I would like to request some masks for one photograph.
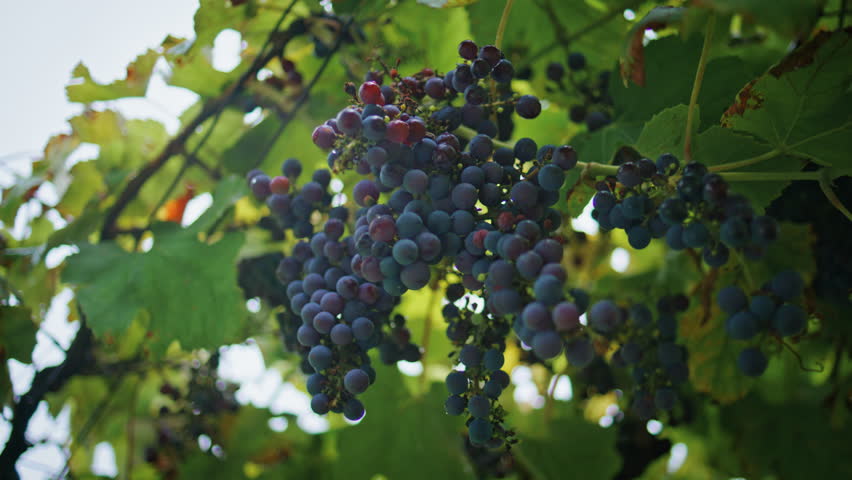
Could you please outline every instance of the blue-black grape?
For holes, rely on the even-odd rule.
[[[751,377],[758,377],[762,375],[768,366],[768,359],[758,348],[750,347],[741,351],[737,359],[737,365],[740,371],[744,374]]]

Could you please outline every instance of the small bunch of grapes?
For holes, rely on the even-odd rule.
[[[743,195],[729,194],[727,184],[721,176],[709,172],[702,163],[690,163],[681,168],[678,159],[670,154],[663,154],[654,162],[646,158],[625,162],[620,165],[614,182],[602,182],[598,184],[598,191],[593,200],[593,217],[605,231],[617,228],[626,230],[630,245],[637,249],[645,248],[653,238],[665,237],[669,247],[675,250],[690,248],[702,249],[703,260],[711,267],[720,267],[728,262],[731,249],[740,249],[747,258],[754,260],[762,257],[767,246],[778,237],[778,225],[772,217],[755,215],[749,202]],[[679,173],[675,189],[671,188],[670,178]]]
[[[792,302],[800,296],[805,285],[801,275],[794,271],[787,270],[777,274],[763,288],[749,296],[738,286],[730,285],[720,290],[717,297],[719,307],[729,316],[725,323],[725,329],[728,336],[734,340],[751,341],[760,334],[769,332],[782,338],[799,334],[805,329],[808,316],[803,308]],[[762,375],[768,365],[768,359],[758,346],[751,346],[742,350],[737,361],[740,371],[747,376],[757,377]]]
[[[567,84],[565,66],[558,62],[552,62],[547,66],[546,73],[547,79],[554,83],[559,91],[568,92],[570,88],[582,97],[582,101],[570,107],[569,114],[570,120],[575,123],[585,123],[591,133],[611,123],[611,114],[613,106],[613,100],[609,93],[609,87],[611,72],[607,70],[603,71],[596,75],[590,73],[587,67],[586,57],[581,52],[571,52],[567,59]]]
[[[668,295],[658,299],[656,322],[650,309],[642,303],[636,303],[622,309],[610,300],[602,300],[591,307],[589,314],[589,324],[593,330],[619,343],[619,348],[609,361],[615,367],[628,367],[635,384],[632,407],[641,418],[652,418],[658,410],[669,411],[677,404],[677,386],[687,381],[689,374],[686,348],[676,343],[678,326],[677,315],[688,309],[688,299],[683,295]]]
[[[248,186],[257,200],[265,202],[271,212],[274,220],[281,229],[291,230],[297,238],[306,238],[311,236],[313,232],[311,217],[316,212],[324,213],[330,211],[332,200],[332,196],[327,190],[331,180],[331,173],[325,169],[314,170],[311,181],[307,182],[297,190],[296,183],[302,171],[302,166],[298,159],[289,158],[282,165],[282,175],[271,177],[257,169],[251,170],[247,175]]]

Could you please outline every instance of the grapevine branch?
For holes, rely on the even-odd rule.
[[[20,479],[16,470],[17,460],[30,448],[31,444],[25,437],[30,420],[39,404],[43,400],[47,393],[57,391],[74,375],[78,373],[87,366],[93,340],[91,330],[86,326],[84,321],[81,325],[61,364],[43,369],[37,373],[33,379],[31,389],[19,398],[13,409],[12,429],[7,442],[0,456],[0,478],[15,480]]]
[[[715,25],[715,15],[711,14],[707,22],[704,41],[690,97],[685,130],[684,157],[687,163],[692,162],[692,134],[698,97],[701,87],[706,68]]]
[[[288,125],[308,99],[312,90],[322,75],[329,64],[331,59],[340,48],[342,44],[345,34],[354,20],[352,16],[342,27],[334,45],[328,53],[320,66],[290,110],[281,120],[281,122],[262,152],[253,163],[252,168],[258,167],[265,159],[269,154],[273,147]]]
[[[140,170],[134,178],[130,180],[106,214],[101,231],[101,239],[113,239],[117,233],[116,224],[122,212],[137,195],[146,182],[164,166],[171,157],[184,151],[186,142],[205,121],[211,117],[220,113],[236,96],[250,79],[255,76],[260,69],[277,56],[277,52],[289,41],[292,35],[281,35],[280,28],[284,20],[297,1],[293,0],[281,15],[258,55],[247,70],[232,84],[225,89],[222,94],[206,102],[199,113],[171,140],[157,157]]]
[[[560,47],[567,48],[570,43],[592,31],[604,25],[616,17],[623,14],[624,10],[642,2],[636,0],[628,0],[612,9],[604,15],[573,33],[568,35],[561,39],[556,39],[536,52],[532,53],[528,56],[524,66],[529,66],[542,57],[552,52],[555,48]]]

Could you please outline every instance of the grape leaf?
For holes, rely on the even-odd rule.
[[[758,142],[752,137],[737,133],[730,129],[714,126],[698,135],[695,140],[693,152],[693,159],[708,166],[718,165],[753,158],[770,152],[769,147]],[[744,196],[750,200],[752,206],[756,211],[761,212],[776,198],[781,194],[783,190],[791,182],[787,181],[762,181],[738,182],[729,183],[731,190]],[[779,155],[764,162],[739,168],[737,171],[785,172],[793,172],[800,171],[802,167],[802,162],[794,157],[783,155]]]
[[[803,400],[800,394],[780,405],[770,401],[763,401],[754,394],[744,401],[722,409],[720,425],[728,426],[734,439],[733,450],[748,453],[740,456],[744,462],[744,474],[749,478],[767,478],[771,476],[778,478],[852,478],[852,459],[847,452],[846,445],[837,439],[849,438],[852,432],[847,421],[845,425],[838,425],[831,420],[830,412],[819,399]]]
[[[585,162],[593,162],[607,165],[612,163],[616,153],[621,147],[635,145],[642,129],[642,124],[636,123],[629,124],[613,123],[595,132],[579,134],[571,140],[577,152],[579,160]]]
[[[537,435],[522,435],[514,453],[535,479],[544,479],[565,478],[565,472],[571,471],[580,478],[597,479],[613,478],[621,467],[621,459],[615,448],[617,432],[613,428],[606,429],[587,421],[580,417],[567,417],[556,419],[549,423],[545,429]]]
[[[732,339],[726,334],[724,324],[726,316],[719,308],[715,300],[719,289],[736,283],[749,293],[771,279],[773,275],[783,270],[792,269],[801,273],[807,280],[815,269],[813,257],[803,253],[811,251],[813,239],[807,226],[785,223],[780,226],[781,234],[776,242],[769,247],[763,259],[756,262],[748,262],[743,266],[737,264],[733,257],[714,282],[704,284],[697,292],[698,300],[682,318],[680,324],[680,332],[690,353],[689,361],[690,379],[696,390],[710,394],[716,400],[722,403],[731,403],[743,397],[754,385],[755,381],[743,375],[737,368],[736,361],[740,351],[752,343]]]
[[[645,48],[646,83],[642,86],[635,84],[625,85],[613,76],[610,85],[610,91],[617,109],[617,117],[620,121],[629,122],[646,121],[658,112],[666,108],[689,103],[695,73],[700,55],[702,43],[701,37],[694,36],[685,41],[674,35],[650,42]],[[714,58],[708,63],[698,100],[701,110],[700,121],[705,128],[718,123],[722,115],[741,87],[751,78],[746,63],[738,57],[727,57]]]
[[[150,328],[154,334],[153,343],[160,352],[176,339],[186,349],[218,346],[232,338],[242,322],[243,312],[242,296],[236,284],[235,257],[243,241],[243,234],[231,233],[212,245],[199,242],[191,232],[156,234],[154,247],[148,252],[140,253],[127,252],[111,242],[81,245],[79,253],[68,258],[63,280],[77,285],[77,297],[95,334],[122,333],[141,310],[150,314]]]
[[[726,316],[714,301],[718,288],[711,293],[705,293],[704,298],[708,300],[709,311],[699,302],[683,315],[680,320],[679,335],[684,339],[684,343],[690,353],[689,358],[690,381],[697,391],[710,394],[714,400],[723,403],[731,403],[743,397],[754,386],[755,380],[742,374],[737,367],[737,357],[742,349],[748,346],[747,342],[730,339],[725,330],[724,324]]]
[[[812,1],[790,0],[702,0],[698,6],[711,9],[721,15],[727,15],[736,14],[742,17],[744,22],[755,23],[768,26],[780,34],[790,38],[808,34],[822,12],[823,0]]]
[[[678,156],[684,151],[685,131],[688,109],[687,105],[679,105],[666,109],[653,116],[650,121],[646,123],[636,143],[636,148],[644,157],[655,158],[664,153],[672,153]],[[698,122],[694,122],[693,129],[698,131]]]
[[[621,76],[625,83],[629,80],[640,86],[646,86],[646,77],[645,46],[644,42],[646,30],[659,30],[682,21],[685,9],[681,7],[661,6],[653,9],[644,17],[633,25],[626,39],[626,43],[620,61],[620,70]]]
[[[852,32],[840,31],[835,33],[823,32],[795,51],[766,73],[741,90],[736,101],[724,114],[723,125],[759,138],[773,149],[809,159],[817,163],[834,166],[839,172],[852,170],[852,162],[848,154],[852,147],[852,93],[848,92],[852,84],[852,72],[848,61],[852,53]]]
[[[65,88],[69,101],[80,103],[90,103],[96,101],[103,101],[129,97],[141,97],[145,95],[154,67],[159,55],[155,50],[149,50],[140,55],[127,66],[125,79],[115,81],[109,84],[101,84],[93,80],[89,70],[82,62],[77,64],[72,73],[71,83]]]
[[[249,464],[265,474],[262,478],[318,478],[321,464],[317,461],[323,457],[320,449],[323,444],[295,427],[290,427],[284,432],[275,432],[269,429],[270,411],[258,409],[247,405],[241,406],[237,414],[224,413],[218,420],[222,450],[228,455],[224,458],[198,451],[190,455],[180,468],[181,478],[189,479],[206,478],[256,478],[257,475],[249,475]]]
[[[105,189],[103,178],[94,161],[86,161],[75,164],[72,168],[70,173],[74,180],[69,184],[68,188],[56,208],[62,214],[74,217],[78,217],[82,214],[83,210],[93,196]]]
[[[357,427],[344,429],[336,435],[339,455],[333,467],[332,478],[374,478],[378,475],[393,479],[402,478],[411,480],[452,479],[470,478],[464,466],[461,430],[464,426],[460,418],[440,413],[447,394],[442,384],[433,383],[427,395],[411,398],[401,386],[402,379],[396,369],[384,368],[378,371],[380,381],[374,384],[363,396],[362,400],[368,409],[366,416]],[[439,461],[411,463],[414,458],[433,458]],[[381,446],[382,454],[376,455],[376,446]]]
[[[13,358],[24,363],[31,363],[31,354],[36,342],[36,327],[31,318],[31,312],[29,308],[18,306],[8,306],[2,305],[0,309],[0,357],[5,363],[6,359]]]

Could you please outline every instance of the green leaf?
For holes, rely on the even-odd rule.
[[[568,417],[554,420],[548,424],[543,433],[535,436],[520,435],[520,442],[515,447],[515,453],[523,466],[527,468],[535,479],[546,479],[565,478],[566,472],[570,472],[578,478],[597,479],[611,479],[621,468],[621,459],[615,447],[617,432],[614,428],[603,428],[587,421],[580,417]]]
[[[685,41],[675,36],[669,36],[649,43],[645,48],[645,85],[632,84],[626,86],[614,77],[609,85],[617,110],[617,117],[624,122],[645,122],[658,112],[666,108],[689,103],[694,78],[703,42],[701,36],[694,36]],[[744,61],[738,57],[720,57],[708,62],[698,102],[701,108],[701,124],[708,127],[717,123],[739,90],[751,77]]]
[[[367,407],[367,414],[359,425],[341,430],[336,436],[339,456],[332,467],[332,478],[370,479],[378,475],[391,479],[423,480],[442,479],[469,479],[464,463],[461,430],[464,426],[460,418],[443,414],[442,410],[446,395],[444,386],[435,382],[427,395],[419,397],[410,397],[400,385],[402,379],[396,369],[385,368],[378,371],[379,379],[362,397],[362,401]],[[440,461],[427,461],[412,463],[414,459],[440,459]],[[381,455],[376,455],[377,448],[381,448]]]
[[[517,68],[530,61],[530,55],[539,55],[532,66],[535,71],[542,72],[549,61],[558,61],[564,63],[569,51],[595,52],[587,56],[588,68],[595,71],[609,69],[621,51],[621,44],[613,39],[622,38],[628,29],[629,23],[622,14],[624,9],[617,4],[610,7],[606,2],[575,2],[561,1],[541,2],[533,0],[515,0],[504,34],[503,49]],[[473,38],[479,45],[492,44],[495,40],[502,3],[480,1],[467,7],[470,19],[470,27]],[[581,31],[585,32],[565,43],[565,37]],[[544,75],[539,75],[543,87]],[[560,36],[553,34],[558,29]],[[596,27],[588,30],[591,24]]]
[[[241,293],[236,284],[235,258],[243,240],[243,234],[231,233],[212,245],[199,242],[192,231],[182,233],[166,233],[155,236],[155,245],[149,252],[141,253],[126,252],[112,242],[95,245],[81,245],[80,253],[68,258],[63,280],[77,285],[78,299],[94,332],[100,336],[107,333],[120,334],[141,311],[150,314],[150,328],[154,333],[153,343],[162,351],[174,340],[178,340],[184,349],[211,348],[227,342],[238,329],[242,321],[244,308]]]
[[[260,162],[258,158],[270,143],[276,141],[275,135],[281,124],[280,119],[276,116],[268,116],[257,125],[246,132],[229,148],[222,154],[222,164],[228,171],[243,175],[253,168]]]
[[[209,208],[195,221],[187,228],[187,233],[200,233],[205,231],[214,225],[228,210],[232,206],[241,198],[246,195],[247,189],[245,181],[242,177],[230,176],[219,181],[213,194],[213,202]]]
[[[724,323],[726,316],[719,308],[715,300],[720,289],[731,284],[739,285],[747,292],[753,292],[780,271],[790,269],[800,272],[807,279],[814,273],[815,266],[813,257],[805,252],[812,251],[813,239],[807,226],[783,223],[778,240],[769,247],[763,260],[737,264],[736,256],[732,258],[713,283],[706,284],[699,289],[692,307],[681,319],[680,332],[690,353],[689,359],[690,379],[696,390],[710,394],[716,401],[727,404],[740,399],[754,386],[756,381],[744,375],[736,367],[736,359],[742,349],[755,343],[730,339],[725,331]]]
[[[46,249],[49,250],[57,246],[65,244],[69,245],[79,243],[85,242],[89,235],[97,229],[103,221],[101,212],[94,205],[90,204],[88,208],[78,217],[61,229],[55,231],[48,237]]]
[[[749,343],[731,339],[724,330],[725,315],[719,308],[715,301],[719,287],[709,293],[703,294],[710,307],[709,311],[699,302],[683,315],[680,321],[679,335],[684,339],[684,344],[690,353],[689,358],[690,382],[697,391],[709,394],[715,400],[724,404],[735,402],[744,396],[755,385],[755,380],[742,374],[737,367],[737,356]],[[721,280],[716,285],[720,287],[726,285],[725,281]]]
[[[589,133],[583,133],[573,138],[572,143],[576,150],[580,161],[607,164],[611,164],[617,151],[622,147],[634,145],[639,137],[643,125],[638,123],[632,124],[613,123],[595,132]]]
[[[71,169],[70,175],[73,179],[58,205],[56,207],[61,214],[79,218],[90,199],[95,195],[105,190],[106,186],[102,175],[94,161],[85,161],[75,164]]]
[[[560,190],[560,197],[558,202],[554,208],[559,211],[567,214],[573,218],[579,217],[595,193],[595,189],[580,181],[582,174],[582,169],[578,167],[567,173],[565,182]]]
[[[654,8],[632,26],[626,40],[622,55],[619,61],[621,76],[625,84],[630,81],[637,85],[643,86],[647,85],[646,74],[645,49],[645,30],[659,30],[674,24],[678,24],[683,20],[685,9],[680,7],[662,6]]]
[[[736,14],[742,17],[744,22],[766,25],[782,35],[792,39],[809,33],[821,14],[825,0],[806,1],[796,0],[705,0],[699,3],[701,7],[712,9],[719,14],[725,15]]]
[[[160,55],[155,50],[149,50],[139,56],[127,66],[125,79],[115,81],[109,84],[101,84],[93,80],[88,68],[81,62],[75,68],[72,73],[71,83],[66,87],[66,92],[70,102],[89,103],[96,101],[104,101],[127,97],[140,97],[144,96],[156,62]]]
[[[408,52],[402,59],[401,71],[416,71],[428,65],[439,71],[449,71],[461,60],[458,56],[458,45],[462,40],[470,38],[471,20],[469,28],[468,12],[462,8],[444,9],[434,9],[412,2],[399,2],[397,6],[389,10],[395,28],[386,30],[382,33],[387,36],[386,40],[396,48],[401,48]],[[493,38],[483,41],[483,44],[493,42]],[[489,20],[496,23],[492,16]]]
[[[679,105],[666,109],[653,116],[650,121],[646,123],[636,143],[636,148],[644,157],[655,158],[664,153],[672,153],[678,156],[684,151],[685,131],[688,109],[687,105]],[[698,122],[695,122],[693,135],[698,129]]]
[[[848,454],[845,442],[837,440],[851,437],[852,431],[848,422],[844,425],[836,425],[831,421],[830,412],[819,399],[807,401],[800,398],[788,398],[786,403],[780,404],[762,400],[753,394],[746,401],[722,409],[720,424],[728,427],[735,439],[733,447],[743,454],[739,455],[743,463],[744,474],[749,478],[852,478],[852,458]]]
[[[176,39],[170,37],[162,44],[166,51],[164,57],[169,64],[170,70],[167,79],[169,85],[188,89],[204,97],[213,97],[220,94],[225,85],[238,78],[240,69],[236,68],[230,72],[222,72],[213,68],[209,53],[197,48],[192,49],[193,41]]]
[[[35,346],[37,328],[33,322],[30,309],[25,307],[0,305],[0,359],[4,359],[13,358],[24,363],[30,363],[32,350]]]
[[[737,133],[730,129],[714,126],[697,136],[694,143],[693,154],[694,160],[708,166],[712,166],[744,160],[766,154],[771,151],[768,146],[760,143],[752,137]],[[729,184],[732,191],[743,195],[750,200],[752,207],[760,213],[776,198],[780,195],[785,187],[791,183],[788,181],[754,181],[750,182],[733,182]],[[737,169],[736,171],[785,172],[793,172],[800,171],[802,167],[802,161],[787,155],[779,155],[765,161]]]
[[[323,443],[292,426],[282,433],[273,432],[269,427],[270,414],[268,410],[263,410],[248,406],[241,406],[237,414],[224,413],[218,419],[220,445],[226,454],[226,458],[219,458],[212,454],[198,451],[190,455],[180,468],[180,478],[187,479],[210,478],[226,478],[231,479],[254,478],[262,471],[264,478],[317,478],[323,459],[320,449]],[[262,466],[269,465],[273,467],[265,471]]]
[[[772,148],[846,171],[852,170],[852,160],[848,154],[852,147],[852,95],[848,92],[852,84],[852,73],[848,61],[852,53],[851,32],[840,31],[835,33],[823,32],[791,54],[761,77],[741,90],[735,103],[728,109],[723,120],[724,125],[757,137]]]

